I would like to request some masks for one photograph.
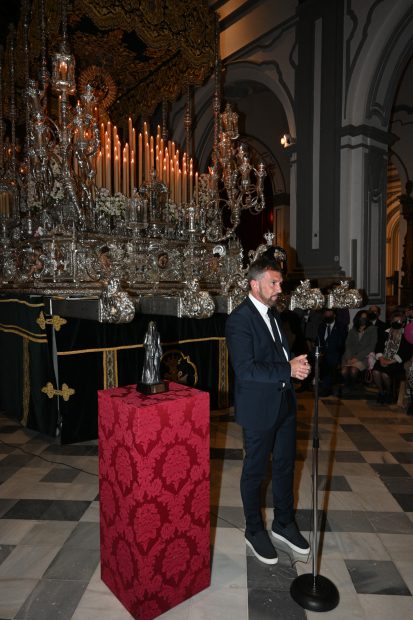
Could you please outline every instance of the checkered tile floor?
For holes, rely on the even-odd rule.
[[[230,412],[212,413],[211,418],[211,470],[212,586],[161,617],[176,620],[293,620],[317,618],[380,620],[405,620],[413,615],[413,418],[396,406],[377,405],[369,393],[357,400],[321,399],[319,405],[320,448],[318,455],[319,560],[317,571],[332,580],[341,594],[339,605],[332,611],[323,613],[307,612],[294,602],[289,593],[291,583],[297,575],[313,571],[311,557],[305,561],[278,545],[279,563],[275,566],[263,566],[246,548],[243,533],[243,517],[239,494],[239,480],[242,461],[241,433]],[[61,447],[52,440],[23,429],[13,421],[0,414],[0,620],[123,620],[131,617],[101,581],[99,572],[98,471],[97,441]],[[298,427],[298,457],[296,469],[297,521],[303,533],[312,540],[312,396],[307,393],[299,396]],[[267,523],[271,522],[271,508],[266,508]]]

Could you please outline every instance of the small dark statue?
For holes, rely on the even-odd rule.
[[[167,386],[164,382],[160,380],[160,364],[162,352],[162,348],[160,342],[160,337],[155,322],[150,321],[148,327],[144,340],[145,356],[141,380],[137,385],[136,389],[145,394],[154,394],[163,392],[167,390]]]

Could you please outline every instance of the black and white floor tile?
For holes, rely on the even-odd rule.
[[[264,566],[246,549],[243,530],[244,524],[239,492],[239,480],[242,462],[241,432],[230,412],[211,413],[211,470],[212,580],[211,587],[162,616],[166,620],[299,620],[322,617],[337,620],[405,620],[413,614],[413,418],[396,406],[376,405],[368,393],[358,400],[320,399],[319,407],[320,448],[318,454],[318,519],[319,527],[317,572],[333,581],[339,591],[340,603],[334,610],[322,613],[304,611],[290,596],[290,585],[297,575],[313,572],[313,559],[294,555],[278,544],[279,563],[274,566]],[[24,429],[4,415],[0,415],[0,620],[125,620],[131,617],[100,579],[99,552],[98,454],[97,442],[65,446]],[[304,534],[313,540],[312,439],[313,400],[309,393],[299,395],[298,426],[298,456],[296,470],[297,521]],[[265,508],[267,523],[271,524],[272,510]]]

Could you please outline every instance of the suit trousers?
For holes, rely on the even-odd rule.
[[[294,520],[294,499],[293,494],[294,468],[296,453],[296,417],[292,392],[288,389],[283,391],[279,413],[275,425],[269,429],[261,430],[254,430],[243,428],[245,454],[240,484],[241,495],[244,511],[247,531],[252,534],[264,529],[261,510],[261,492],[262,482],[266,479],[270,455],[272,459],[272,489],[274,512],[278,522],[285,525]]]

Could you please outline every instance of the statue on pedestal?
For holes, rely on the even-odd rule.
[[[137,390],[145,394],[153,394],[163,392],[167,390],[167,385],[160,378],[160,364],[162,353],[162,349],[160,341],[160,336],[154,321],[150,321],[144,339],[145,356],[141,379],[137,386]]]

